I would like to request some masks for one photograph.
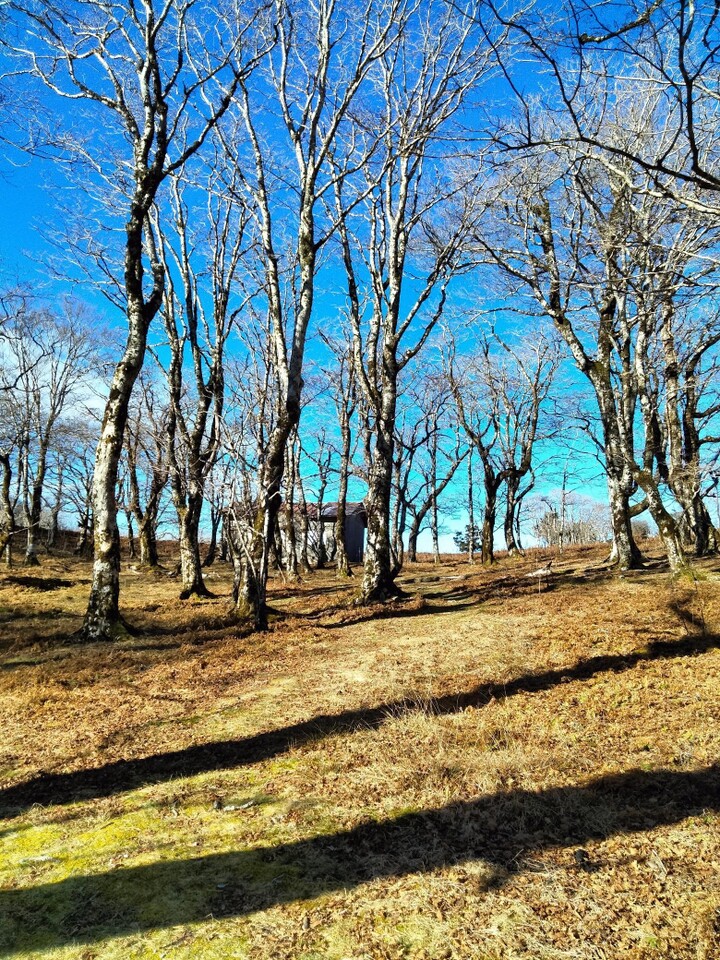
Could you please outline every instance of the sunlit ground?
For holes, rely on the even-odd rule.
[[[79,624],[88,590],[89,566],[67,558],[47,558],[40,569],[0,572],[0,782],[0,955],[30,958],[272,958],[358,960],[373,958],[666,958],[717,960],[720,954],[720,562],[702,562],[695,577],[673,581],[660,562],[622,578],[604,569],[602,548],[565,552],[548,580],[529,577],[546,555],[503,561],[490,572],[456,559],[407,567],[401,581],[410,598],[387,609],[364,611],[350,606],[354,583],[338,586],[331,571],[311,574],[300,585],[273,581],[271,631],[253,636],[232,616],[229,568],[215,567],[207,582],[218,598],[180,604],[178,582],[164,574],[126,570],[123,586],[124,612],[135,633],[119,646],[73,646],[68,639]]]

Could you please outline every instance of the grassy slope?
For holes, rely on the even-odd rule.
[[[540,560],[504,561],[490,572],[459,563],[408,567],[402,581],[413,598],[373,617],[348,606],[353,586],[337,587],[331,572],[315,574],[298,587],[276,583],[272,600],[279,612],[269,633],[252,637],[231,616],[228,573],[219,568],[208,582],[219,599],[179,604],[175,580],[127,571],[123,593],[126,615],[140,632],[119,647],[72,647],[67,641],[83,609],[90,568],[74,561],[51,558],[38,570],[0,573],[0,954],[16,957],[319,958],[667,958],[715,960],[720,956],[720,564],[703,564],[695,580],[672,581],[661,565],[621,579],[602,570],[600,552],[567,552],[548,585],[525,576]]]

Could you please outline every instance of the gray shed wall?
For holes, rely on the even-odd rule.
[[[364,537],[365,531],[364,526],[360,518],[356,516],[347,516],[345,519],[345,534],[346,550],[349,562],[360,563],[363,561],[364,549]]]

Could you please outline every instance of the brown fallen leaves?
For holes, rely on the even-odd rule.
[[[101,819],[114,824],[142,784],[142,801],[157,805],[160,827],[136,850],[89,846],[74,868],[88,875],[174,855],[176,847],[218,851],[277,847],[290,873],[306,840],[322,838],[319,864],[302,861],[312,890],[273,899],[257,879],[243,894],[221,884],[197,915],[206,918],[178,934],[158,923],[134,942],[106,916],[97,921],[119,953],[163,948],[168,957],[379,958],[604,958],[718,960],[720,955],[720,835],[717,796],[683,805],[666,774],[704,775],[720,758],[720,563],[704,560],[693,578],[673,580],[656,557],[648,569],[622,577],[602,566],[603,548],[582,548],[557,557],[547,584],[525,577],[550,555],[503,561],[489,571],[449,557],[439,568],[427,562],[405,568],[401,583],[410,599],[368,611],[351,606],[353,583],[336,584],[331,570],[314,574],[297,584],[273,581],[271,602],[277,613],[267,634],[253,635],[233,617],[228,569],[213,570],[214,599],[179,604],[177,583],[163,574],[129,575],[123,591],[124,612],[138,634],[119,646],[74,647],[65,639],[79,624],[89,567],[68,558],[48,559],[38,571],[0,573],[1,790],[45,782],[43,807],[5,809],[8,831],[33,831],[64,822],[68,849]],[[30,873],[3,878],[14,886],[64,880],[60,866],[35,862]],[[624,782],[638,774],[659,790],[624,794]],[[397,848],[387,825],[408,823],[408,850]],[[607,804],[584,799],[597,781],[608,784]],[[96,956],[91,945],[63,948],[63,956]],[[20,842],[18,832],[1,837],[10,856]],[[75,806],[51,791],[62,782]],[[358,842],[355,866],[342,852]],[[54,956],[52,944],[32,956]],[[634,796],[642,798],[642,809],[629,809]]]

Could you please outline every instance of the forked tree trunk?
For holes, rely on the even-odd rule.
[[[678,573],[689,568],[683,545],[681,533],[679,524],[666,508],[654,477],[650,471],[636,469],[635,475],[639,485],[647,497],[650,512],[658,528],[667,556],[670,567],[673,573]]]
[[[256,630],[266,630],[268,625],[267,590],[271,541],[276,527],[281,504],[281,488],[289,439],[297,427],[300,416],[300,398],[302,387],[301,369],[302,355],[296,357],[295,368],[289,382],[289,392],[284,407],[280,408],[277,422],[269,440],[259,482],[260,491],[251,529],[242,550],[242,574],[237,593],[236,610],[240,616],[252,618]],[[233,530],[237,541],[241,532],[232,519],[227,531]]]
[[[236,568],[235,608],[239,616],[252,620],[255,629],[259,631],[267,630],[268,624],[267,589],[271,532],[277,516],[266,505],[256,511],[253,530],[251,535],[242,546],[240,563]]]
[[[613,541],[609,562],[618,566],[623,570],[640,568],[643,564],[642,554],[635,542],[632,530],[632,515],[629,501],[636,484],[633,474],[634,452],[630,446],[632,438],[622,437],[618,423],[617,403],[611,385],[607,380],[607,373],[590,378],[597,397],[603,432],[606,473]]]
[[[607,480],[611,525],[612,529],[612,545],[609,562],[623,570],[635,569],[642,566],[642,555],[635,542],[632,530],[632,519],[628,496],[624,484],[608,471]]]

